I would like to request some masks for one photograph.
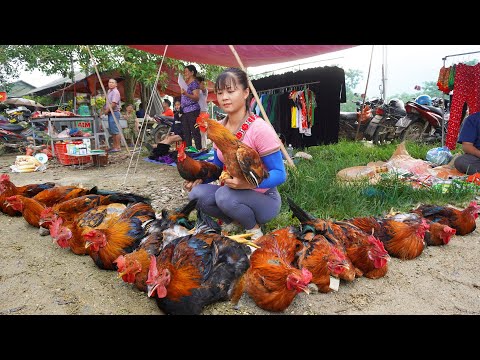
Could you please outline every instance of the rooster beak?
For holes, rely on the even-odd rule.
[[[118,273],[118,278],[122,278],[124,274],[125,276],[126,272],[125,271],[123,272]]]
[[[194,126],[194,128],[198,128],[199,126],[199,124],[195,123]]]
[[[86,249],[90,247],[93,243],[88,241],[85,243],[85,247]]]
[[[148,289],[148,297],[152,297],[152,296],[154,292],[158,286],[158,284],[153,285],[155,286],[150,286],[149,284]]]
[[[302,291],[306,293],[306,294],[310,294],[310,288],[309,290],[308,286],[306,286],[302,288]]]

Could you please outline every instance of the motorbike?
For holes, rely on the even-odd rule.
[[[152,141],[156,144],[163,140],[172,130],[173,126],[181,126],[181,121],[175,121],[173,117],[161,115],[154,115],[153,118],[156,122],[152,127],[151,133]]]
[[[394,97],[387,103],[383,103],[375,108],[375,115],[370,122],[368,127],[366,130],[366,134],[372,141],[374,145],[381,145],[393,140],[396,139],[396,124],[400,118],[404,117],[407,113],[403,101]]]
[[[395,124],[396,128],[395,132],[397,137],[402,141],[407,140],[418,142],[431,143],[441,141],[442,137],[442,126],[443,128],[443,134],[445,135],[448,127],[449,113],[445,111],[443,102],[436,102],[437,106],[420,104],[418,99],[421,97],[417,97],[416,101],[408,101],[406,105],[406,110],[407,114],[403,117]]]
[[[32,123],[30,123],[29,119],[31,112],[27,109],[20,109],[21,107],[16,109],[6,110],[7,117],[1,116],[0,114],[0,143],[6,147],[12,149],[19,149],[25,148],[32,143],[32,138],[34,131],[46,131],[46,126],[39,124],[37,124],[34,130]]]
[[[344,138],[348,140],[355,140],[356,135],[359,122],[360,120],[360,125],[358,133],[359,140],[365,138],[370,141],[372,138],[369,131],[370,123],[377,107],[383,103],[383,99],[379,98],[373,98],[365,102],[363,112],[362,109],[362,101],[359,100],[355,101],[357,112],[340,112],[339,123],[339,138]]]

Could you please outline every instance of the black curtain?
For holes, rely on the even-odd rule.
[[[276,110],[276,120],[271,122],[276,131],[285,136],[287,145],[291,143],[294,148],[300,148],[324,144],[337,143],[338,139],[340,103],[346,103],[345,78],[345,74],[343,69],[336,67],[324,67],[316,68],[270,76],[252,81],[254,86],[257,91],[286,87],[306,83],[317,82],[319,83],[307,85],[314,93],[317,105],[314,115],[314,124],[311,130],[312,136],[306,136],[299,133],[297,129],[291,127],[291,114],[290,109],[293,103],[288,97],[288,91],[278,96]]]

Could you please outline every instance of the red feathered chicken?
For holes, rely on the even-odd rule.
[[[202,161],[196,160],[186,155],[185,150],[187,144],[183,141],[178,148],[177,161],[177,168],[179,173],[182,178],[188,181],[194,181],[200,179],[204,181],[208,179],[218,179],[221,173],[222,173],[222,169],[213,163],[206,161]]]
[[[334,232],[329,225],[330,223],[324,220],[316,218],[295,204],[291,198],[287,197],[288,204],[294,216],[298,218],[301,223],[301,229],[299,236],[309,250],[307,252],[308,256],[313,255],[313,259],[317,258],[331,261],[329,267],[325,265],[318,269],[320,278],[325,279],[323,271],[328,268],[336,270],[331,272],[331,275],[347,281],[354,281],[356,269],[346,254],[346,250],[344,244],[335,236]],[[317,260],[310,260],[309,264],[313,265]],[[312,273],[315,279],[315,273],[313,273],[312,268],[308,268]],[[332,252],[334,247],[337,251]],[[327,288],[329,283],[328,279]]]
[[[265,168],[258,152],[240,141],[227,129],[221,124],[215,120],[208,118],[208,114],[202,114],[197,118],[196,122],[202,132],[206,132],[208,138],[212,140],[221,151],[224,158],[225,172],[220,176],[220,180],[231,177],[234,178],[244,178],[252,185],[257,186],[266,178],[270,175]]]
[[[13,195],[15,196],[8,197],[5,202],[7,206],[11,206],[15,211],[19,211],[27,222],[31,225],[35,227],[40,227],[39,222],[42,211],[45,209],[45,205],[37,201],[33,198],[28,198],[24,196],[18,195]]]
[[[444,245],[448,244],[452,236],[456,234],[456,230],[452,228],[445,224],[437,223],[426,219],[426,220],[430,227],[426,232],[424,240],[427,246],[435,246]],[[416,213],[398,213],[387,217],[395,221],[404,222],[408,224],[414,224],[420,222],[423,217]]]
[[[297,254],[303,247],[302,243],[298,240],[293,227],[287,227],[264,235],[255,241],[261,247],[253,253],[250,258],[250,267],[246,274],[246,291],[258,306],[265,310],[276,312],[284,311],[292,302],[298,293],[303,292],[309,293],[308,286],[312,278],[311,272],[305,268],[301,269],[296,268],[294,264]]]
[[[456,230],[456,235],[465,235],[473,232],[476,228],[476,221],[480,208],[475,201],[472,201],[467,208],[463,210],[459,210],[449,206],[422,205],[412,211],[432,221],[447,225]]]
[[[50,234],[54,241],[63,248],[69,247],[74,254],[83,255],[89,253],[89,251],[85,246],[85,241],[82,237],[82,232],[87,225],[92,229],[104,222],[110,221],[111,217],[118,218],[126,208],[125,204],[114,203],[107,205],[102,205],[87,211],[78,215],[71,220],[65,221],[62,218],[55,214],[51,225],[50,226]]]
[[[420,255],[425,247],[424,236],[429,227],[425,219],[418,223],[412,224],[408,224],[388,219],[380,219],[372,217],[360,217],[347,220],[367,233],[371,233],[384,243],[385,248],[391,256],[397,257],[401,259],[412,259]]]
[[[375,279],[385,276],[388,270],[388,261],[391,259],[382,242],[373,236],[368,234],[352,224],[345,222],[335,222],[330,225],[336,237],[342,241],[345,247],[347,255],[350,259],[357,270],[356,277],[364,276],[368,278]]]
[[[57,203],[75,198],[92,193],[96,192],[97,188],[87,189],[75,186],[58,186],[41,191],[37,194],[33,198],[47,206],[52,206]]]
[[[50,182],[41,184],[30,184],[23,186],[17,187],[12,183],[8,174],[2,174],[0,177],[0,210],[10,216],[19,215],[22,213],[9,206],[5,203],[6,198],[12,196],[17,195],[21,195],[30,198],[34,196],[40,192],[46,189],[53,187],[55,184]]]

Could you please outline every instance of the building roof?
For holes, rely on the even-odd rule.
[[[11,89],[8,93],[8,97],[21,97],[36,87],[22,80],[18,80],[12,84]]]
[[[46,84],[36,88],[22,95],[47,95],[56,90],[63,88],[67,85],[72,83],[72,78],[63,77]],[[74,73],[74,82],[78,81],[86,77],[85,73],[81,71]]]

